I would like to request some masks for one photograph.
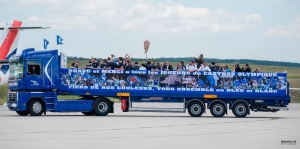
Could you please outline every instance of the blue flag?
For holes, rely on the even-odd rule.
[[[17,47],[14,51],[9,54],[8,55],[6,58],[7,61],[11,56],[16,54],[17,50]]]
[[[62,44],[63,44],[62,41],[64,40],[59,36],[57,34],[57,45]]]
[[[49,43],[45,38],[44,40],[44,49],[47,49],[47,47]]]

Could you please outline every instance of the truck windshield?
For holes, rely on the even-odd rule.
[[[10,63],[10,78],[13,79],[19,79],[23,78],[23,62],[12,62],[14,63]]]

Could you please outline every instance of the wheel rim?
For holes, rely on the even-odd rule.
[[[214,114],[219,115],[221,115],[224,111],[224,109],[222,105],[218,104],[217,104],[213,106],[213,110]]]
[[[100,102],[98,105],[98,110],[101,112],[106,112],[108,108],[108,105],[104,102]]]
[[[200,114],[201,110],[201,106],[198,104],[193,104],[191,107],[191,114],[192,112],[195,116],[196,115]]]
[[[42,109],[42,107],[41,103],[37,102],[34,103],[32,108],[35,113],[40,113]]]
[[[240,104],[236,106],[235,110],[238,115],[244,115],[246,113],[246,109],[245,105],[241,104]]]

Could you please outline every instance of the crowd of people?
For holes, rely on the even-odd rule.
[[[164,71],[181,70],[185,70],[189,72],[201,71],[214,72],[251,72],[251,68],[249,64],[246,63],[242,69],[239,64],[235,64],[233,70],[231,71],[228,66],[229,65],[218,66],[215,62],[211,62],[208,66],[204,59],[203,54],[200,54],[198,58],[194,56],[194,59],[189,61],[189,62],[186,66],[183,61],[178,62],[176,67],[174,69],[172,65],[171,65],[169,61],[163,62],[161,62],[146,60],[146,62],[141,64],[140,66],[138,62],[131,62],[131,58],[130,55],[126,54],[125,57],[120,57],[116,58],[114,54],[110,54],[112,55],[106,59],[104,59],[101,64],[96,58],[92,57],[88,64],[86,64],[85,68],[97,68],[113,70],[144,70],[159,71],[163,70]],[[70,68],[78,68],[78,59],[71,64]],[[257,67],[254,72],[258,73],[261,70]]]
[[[254,89],[265,90],[274,89],[282,90],[287,87],[287,82],[285,77],[280,77],[251,76],[227,75],[228,74],[214,75],[193,75],[179,74],[181,75],[173,74],[163,75],[154,73],[149,75],[134,74],[126,73],[106,73],[102,72],[98,74],[88,73],[77,71],[72,72],[68,71],[61,76],[61,81],[63,86],[95,86],[118,87],[170,87],[193,88],[204,88],[227,89]],[[92,68],[122,70],[131,70],[170,71],[174,70],[178,71],[182,70],[192,72],[204,71],[209,72],[252,72],[249,64],[245,64],[243,68],[238,64],[234,64],[234,69],[230,70],[227,65],[219,66],[214,62],[207,64],[203,57],[203,54],[191,60],[185,65],[183,61],[178,62],[174,68],[169,61],[164,62],[150,61],[148,60],[144,63],[140,64],[137,62],[131,62],[131,57],[127,54],[123,57],[114,58],[116,57],[113,53],[112,55],[100,63],[96,58],[92,57],[89,63],[84,68]],[[74,61],[69,68],[78,68],[78,61]],[[256,68],[254,72],[260,72],[260,68]],[[35,74],[34,70],[28,73]]]

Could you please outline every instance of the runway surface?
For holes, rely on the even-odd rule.
[[[276,113],[253,112],[245,118],[235,118],[231,111],[222,118],[213,118],[208,110],[202,117],[196,118],[190,117],[188,113],[179,114],[177,113],[151,113],[121,112],[119,103],[115,105],[115,113],[104,117],[92,116],[85,116],[80,113],[52,113],[48,112],[46,116],[35,117],[29,116],[18,116],[14,111],[8,111],[7,107],[0,105],[0,148],[3,149],[55,149],[64,149],[68,148],[73,149],[114,149],[175,149],[198,148],[204,149],[231,148],[250,149],[270,148],[274,149],[279,148],[295,149],[300,148],[300,104],[289,104],[289,111],[280,111]],[[296,141],[296,144],[290,144],[285,142],[288,141]]]

